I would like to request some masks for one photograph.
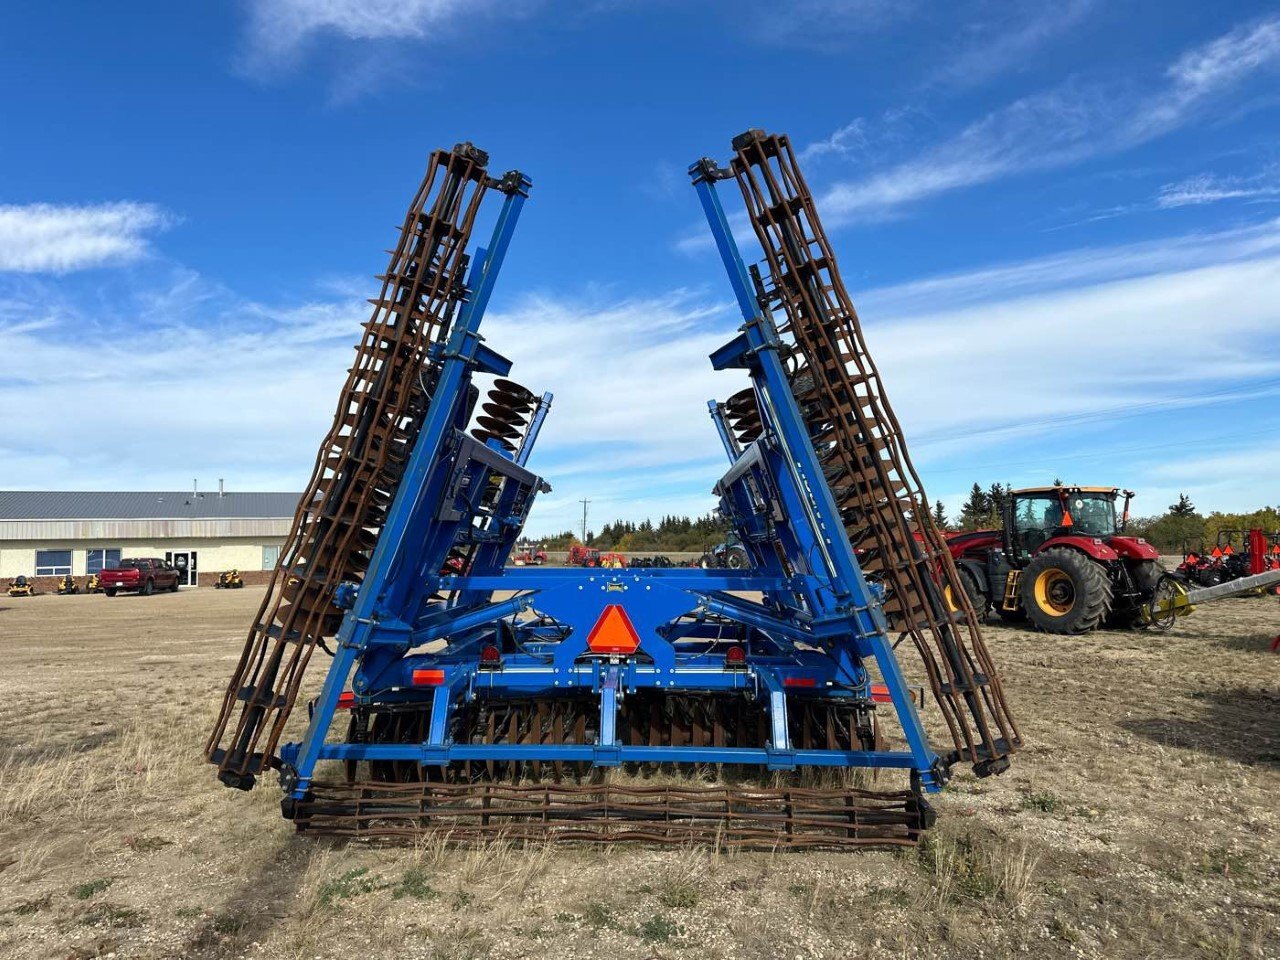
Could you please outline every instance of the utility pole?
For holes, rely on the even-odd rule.
[[[584,498],[584,499],[580,501],[583,505],[582,536],[582,541],[584,545],[586,544],[587,528],[587,507],[590,502],[589,500]]]

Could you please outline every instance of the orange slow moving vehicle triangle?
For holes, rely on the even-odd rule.
[[[592,652],[599,654],[631,654],[638,648],[640,640],[622,605],[612,604],[606,606],[588,636],[588,646]]]

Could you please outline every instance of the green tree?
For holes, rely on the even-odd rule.
[[[961,509],[960,522],[962,530],[974,530],[984,526],[992,511],[992,503],[989,495],[979,483],[975,482],[970,491],[968,498]]]
[[[932,519],[935,527],[941,531],[947,531],[949,522],[942,500],[936,500],[933,511]]]

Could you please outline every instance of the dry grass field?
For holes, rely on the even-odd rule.
[[[450,850],[437,843],[387,849],[299,838],[278,815],[278,789],[269,781],[249,795],[223,789],[199,753],[261,588],[231,593],[204,589],[156,597],[48,596],[0,601],[0,956],[25,958],[134,957],[567,957],[696,958],[851,957],[1280,957],[1280,658],[1266,649],[1280,626],[1280,608],[1273,597],[1228,601],[1204,608],[1167,635],[1116,631],[1065,640],[992,625],[987,633],[1028,745],[1007,775],[983,782],[963,774],[938,801],[941,825],[918,851],[841,854],[725,853],[702,849],[511,847]]]

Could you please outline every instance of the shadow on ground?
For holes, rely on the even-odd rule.
[[[258,859],[255,865],[245,864],[247,876],[214,914],[204,919],[190,934],[182,957],[211,958],[241,956],[251,943],[261,942],[278,922],[286,917],[289,904],[297,893],[315,845],[291,834],[282,842],[267,850],[252,848],[245,851],[246,860]]]
[[[1223,690],[1192,694],[1185,700],[1187,716],[1153,718],[1123,721],[1120,725],[1129,731],[1166,746],[1194,750],[1250,765],[1280,766],[1280,692],[1245,688]]]

